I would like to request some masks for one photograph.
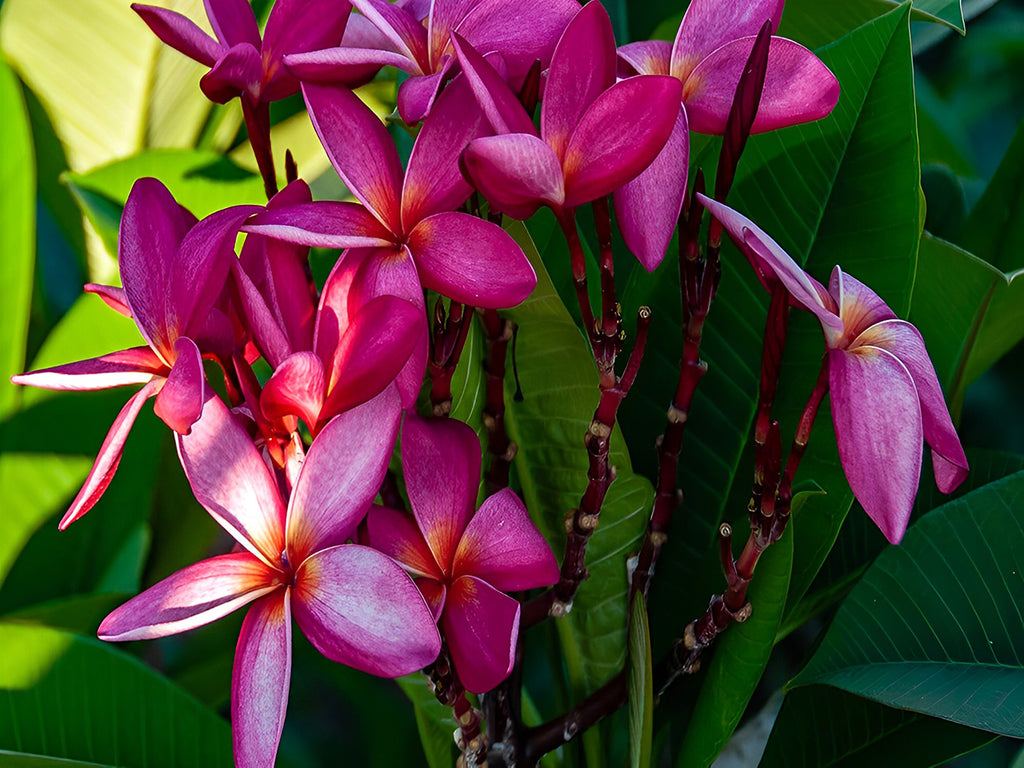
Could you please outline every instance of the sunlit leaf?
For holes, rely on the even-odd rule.
[[[653,734],[653,677],[650,640],[645,601],[638,599],[634,601],[631,613],[629,641],[629,669],[628,692],[630,747],[630,764],[632,768],[647,768],[651,761]]]

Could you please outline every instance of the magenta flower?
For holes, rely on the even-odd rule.
[[[968,462],[953,426],[936,375],[919,332],[912,324],[899,319],[875,292],[835,267],[828,290],[804,272],[782,248],[745,216],[700,194],[699,200],[712,212],[751,262],[765,286],[780,280],[790,294],[791,300],[815,314],[821,322],[827,346],[833,422],[842,466],[857,499],[892,544],[900,541],[905,531],[919,484],[922,440],[931,446],[935,481],[942,493],[950,493],[966,478]]]
[[[785,0],[693,0],[686,11],[674,42],[646,41],[622,45],[617,55],[631,73],[671,75],[682,82],[682,108],[674,133],[661,154],[644,173],[615,193],[615,210],[625,242],[649,271],[657,265],[669,244],[685,198],[689,155],[688,130],[718,135],[723,133],[739,80],[757,34],[767,20],[777,31]],[[786,38],[771,37],[765,83],[752,132],[757,133],[820,119],[831,113],[839,98],[839,83],[814,53]]]
[[[131,4],[133,9],[163,42],[198,62],[211,68],[199,84],[211,102],[224,103],[243,94],[253,103],[267,103],[287,97],[298,91],[298,80],[283,66],[283,57],[288,54],[315,50],[337,44],[342,39],[352,6],[345,0],[277,0],[270,14],[262,39],[252,8],[247,0],[205,0],[207,15],[218,39],[212,38],[186,17],[174,11],[138,3]]]
[[[205,397],[205,382],[200,351],[222,346],[217,319],[224,319],[213,310],[233,260],[234,237],[243,221],[260,208],[256,206],[237,206],[215,213],[200,222],[178,205],[168,190],[157,179],[145,178],[136,181],[126,202],[120,228],[118,261],[124,290],[105,286],[87,286],[115,309],[133,318],[148,346],[135,347],[94,358],[11,377],[14,383],[56,390],[100,390],[120,386],[145,384],[123,407],[107,435],[85,483],[61,521],[60,529],[67,527],[94,506],[112,480],[132,425],[146,399],[155,396],[154,411],[169,427],[185,435],[199,417]]]
[[[466,425],[455,420],[425,421],[411,414],[406,415],[402,435],[402,465],[414,519],[402,512],[377,506],[368,515],[369,543],[394,558],[417,577],[417,583],[440,622],[460,680],[470,692],[481,693],[492,689],[508,676],[514,663],[521,604],[504,592],[550,585],[558,581],[559,568],[549,546],[534,526],[521,500],[508,488],[486,499],[474,516],[481,464],[478,436]]]
[[[347,74],[367,65],[392,65],[411,75],[398,90],[398,110],[408,124],[419,122],[428,114],[444,83],[458,72],[451,34],[457,32],[483,53],[496,52],[500,54],[512,81],[520,86],[533,61],[540,61],[542,68],[548,65],[557,39],[578,8],[576,0],[431,0],[426,19],[419,19],[412,8],[381,0],[354,0],[353,4],[384,38],[381,48],[343,47],[287,57],[286,65],[303,79],[324,80],[332,76],[345,78]]]
[[[325,201],[267,211],[254,219],[245,230],[305,245],[340,248],[374,248],[375,259],[389,261],[388,268],[401,283],[393,292],[404,298],[419,290],[419,284],[468,305],[490,308],[507,308],[523,301],[536,286],[536,274],[525,255],[509,234],[495,224],[452,209],[462,204],[473,190],[459,172],[458,157],[463,147],[481,132],[483,120],[468,88],[455,83],[446,89],[417,137],[404,178],[398,153],[384,125],[359,98],[346,88],[304,84],[303,90],[311,119],[338,174],[362,204]]]
[[[310,642],[327,658],[387,678],[413,672],[432,662],[440,651],[440,640],[432,615],[412,580],[389,558],[368,547],[348,543],[380,487],[398,429],[399,397],[392,387],[374,399],[335,418],[314,441],[285,508],[277,482],[244,429],[218,398],[211,396],[191,434],[177,437],[179,455],[196,498],[241,547],[238,552],[214,557],[182,569],[114,610],[99,626],[98,637],[110,641],[154,639],[200,627],[252,602],[238,640],[233,672],[231,705],[236,765],[240,768],[271,768],[284,723],[289,687],[292,615]]]
[[[553,53],[545,87],[539,135],[525,109],[494,68],[472,47],[457,41],[456,47],[465,73],[497,136],[478,138],[469,145],[464,156],[465,166],[475,185],[497,209],[517,219],[528,219],[541,205],[548,205],[562,218],[578,206],[604,196],[636,176],[653,161],[670,136],[677,117],[681,90],[679,82],[666,76],[633,77],[615,84],[615,44],[610,20],[601,3],[592,1],[581,9],[565,29]]]

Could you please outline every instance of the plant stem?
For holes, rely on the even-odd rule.
[[[244,121],[246,125],[248,136],[264,185],[265,193],[268,200],[274,196],[278,190],[271,145],[269,104],[265,102],[254,102],[244,93],[241,100]]]
[[[471,308],[453,300],[446,315],[442,299],[438,297],[434,309],[430,343],[430,355],[428,359],[428,370],[431,380],[431,395],[432,411],[434,416],[441,417],[449,415],[452,405],[451,382],[467,338],[472,315]]]
[[[505,409],[504,384],[508,344],[514,336],[515,324],[509,319],[500,317],[495,309],[479,310],[488,347],[487,357],[484,362],[486,380],[483,422],[488,434],[487,450],[491,457],[485,476],[486,492],[490,495],[508,486],[510,467],[519,447],[508,436],[505,423]]]

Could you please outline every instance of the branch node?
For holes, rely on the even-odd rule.
[[[549,615],[554,618],[561,618],[566,616],[571,612],[573,605],[572,601],[565,602],[556,598],[553,602],[549,610]]]
[[[598,527],[599,521],[599,515],[595,514],[584,514],[580,516],[578,524],[579,528],[583,531],[593,531]]]
[[[599,439],[605,439],[610,437],[612,429],[611,426],[602,423],[596,419],[591,422],[588,432],[595,437]]]
[[[667,414],[668,421],[673,424],[681,424],[687,422],[688,415],[686,411],[676,408],[675,405],[670,405]]]
[[[748,601],[739,609],[733,614],[733,620],[740,624],[744,622],[752,615],[752,604]]]

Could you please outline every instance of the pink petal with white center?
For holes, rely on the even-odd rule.
[[[190,435],[175,435],[180,460],[195,497],[214,518],[236,541],[271,567],[278,567],[285,545],[284,528],[285,510],[277,484],[246,431],[216,395],[209,394],[201,418],[193,425]]]
[[[247,43],[259,49],[261,45],[261,40],[259,31],[253,11],[247,0],[204,0],[208,16],[217,38],[230,47],[240,43]]]
[[[471,142],[463,157],[466,169],[474,184],[495,209],[522,221],[532,216],[542,204],[560,208],[566,199],[562,169],[558,157],[544,141],[532,134],[507,134],[502,136],[484,137]]]
[[[342,83],[353,87],[365,78],[371,78],[380,67],[390,65],[408,73],[417,71],[415,64],[402,54],[379,49],[348,47],[339,47],[306,53],[289,55],[284,58],[284,62],[290,72],[296,77],[305,82],[316,83]]]
[[[291,629],[290,589],[280,589],[255,603],[249,610],[243,623],[236,649],[232,677],[231,714],[235,762],[241,768],[273,768],[286,713],[289,690],[292,642]]]
[[[831,408],[842,467],[857,500],[891,543],[899,543],[905,531],[919,483],[923,434],[921,411],[916,387],[907,368],[892,354],[878,347],[860,347],[855,351],[829,350]]]
[[[375,396],[393,382],[407,362],[419,339],[423,315],[422,310],[402,299],[392,296],[380,296],[370,301],[352,316],[349,326],[340,337],[337,348],[323,356],[327,385],[325,400],[317,430],[327,419]]]
[[[231,265],[236,259],[234,251],[235,240],[241,226],[249,216],[262,210],[258,205],[239,205],[218,211],[204,218],[191,228],[182,241],[175,260],[174,269],[168,276],[168,307],[169,327],[178,335],[194,337],[201,332],[214,305],[222,293]]]
[[[649,273],[661,263],[669,245],[681,212],[687,185],[689,150],[689,134],[685,110],[680,109],[672,132],[664,147],[652,163],[634,179],[613,192],[616,217],[626,245]]]
[[[152,380],[130,398],[117,416],[106,436],[95,461],[82,487],[57,527],[62,530],[89,511],[99,499],[110,483],[119,463],[125,442],[133,424],[144,402],[158,392],[165,381],[162,377]]]
[[[495,68],[457,33],[452,36],[452,44],[458,56],[465,80],[467,81],[474,96],[495,134],[521,133],[535,135],[536,131],[532,118],[528,114],[517,96]]]
[[[377,27],[394,46],[396,50],[406,56],[418,66],[420,75],[430,72],[430,65],[427,47],[427,34],[423,24],[410,12],[399,5],[383,0],[354,0],[353,6]]]
[[[137,347],[110,353],[94,358],[16,375],[11,377],[12,383],[53,390],[90,391],[135,384],[145,384],[156,376],[164,376],[168,369],[161,359],[148,347]]]
[[[562,161],[572,134],[588,109],[615,81],[616,57],[614,36],[609,16],[601,3],[590,2],[578,11],[566,27],[554,51],[546,82],[541,114],[541,135]],[[648,102],[633,103],[634,112],[644,112],[636,107]]]
[[[672,50],[671,73],[684,82],[696,65],[715,50],[729,42],[738,38],[756,35],[765,22],[770,19],[772,34],[777,31],[783,10],[784,0],[693,0],[688,7],[674,41]]]
[[[391,386],[371,400],[337,416],[320,431],[307,454],[289,503],[287,523],[288,557],[295,566],[316,551],[348,541],[365,515],[379,490],[390,459],[397,434],[401,410],[397,392]]]
[[[875,324],[852,342],[851,350],[863,345],[877,346],[889,351],[904,364],[912,376],[920,401],[924,439],[932,449],[932,454],[936,485],[944,493],[950,493],[966,479],[969,467],[961,444],[951,420],[939,382],[919,331],[911,324],[901,320],[886,320]]]
[[[399,88],[397,96],[397,107],[400,115],[406,124],[413,125],[425,119],[432,107],[436,98],[446,79],[450,77],[450,72],[452,61],[450,57],[446,57],[439,67],[438,71],[422,75],[414,75],[405,80]]]
[[[311,430],[317,423],[323,400],[325,388],[323,365],[319,358],[312,352],[303,351],[292,354],[283,360],[263,387],[260,397],[260,409],[267,420],[276,421],[290,415],[298,416]]]
[[[474,511],[481,471],[481,449],[476,433],[465,424],[453,419],[422,419],[409,410],[406,414],[402,430],[401,457],[410,505],[419,527],[442,571],[448,574],[460,539]]]
[[[117,608],[104,619],[98,630],[99,639],[110,641],[122,641],[151,639],[168,636],[203,626],[282,586],[283,574],[269,568],[246,551],[213,557],[179,570]]]
[[[400,234],[400,200],[403,172],[394,143],[380,119],[354,94],[347,88],[305,84],[302,87],[312,123],[335,169],[350,190],[391,233]],[[359,137],[359,141],[352,142],[353,135]]]
[[[161,41],[205,66],[212,66],[228,47],[213,39],[188,18],[174,11],[134,2],[131,7],[141,18]]]
[[[169,282],[176,268],[176,254],[192,222],[164,185],[156,179],[143,178],[136,181],[127,198],[120,225],[118,261],[126,298],[134,319],[147,343],[169,364],[173,358],[173,343],[178,334],[169,327]]]
[[[762,283],[769,290],[776,279],[781,281],[796,302],[814,314],[822,324],[826,335],[843,333],[843,322],[835,312],[835,305],[822,285],[804,271],[775,241],[748,218],[725,205],[698,192],[698,199],[720,223],[750,262]]]
[[[845,331],[842,337],[829,341],[832,346],[847,346],[861,333],[878,323],[897,319],[896,315],[882,299],[869,287],[842,271],[837,265],[833,270],[830,280],[829,293],[838,307],[838,313],[843,322]]]
[[[297,622],[308,639],[327,658],[382,677],[397,677],[421,669],[435,660],[440,650],[440,638],[431,613],[419,590],[408,575],[390,558],[370,548],[357,545],[342,545],[317,552],[302,563],[297,570],[293,598],[293,611]]]
[[[367,516],[368,543],[373,548],[391,557],[414,576],[428,577],[436,583],[445,579],[445,573],[435,559],[413,517],[405,512],[374,504]]]
[[[105,304],[120,314],[127,317],[131,317],[131,309],[127,301],[123,288],[92,283],[88,283],[82,288],[85,292],[94,294],[99,296]]]
[[[489,132],[489,127],[468,83],[465,78],[458,78],[445,88],[431,111],[429,119],[424,121],[410,155],[402,196],[402,214],[403,230],[407,232],[423,219],[433,214],[456,209],[470,196],[473,187],[464,179],[459,163],[462,152],[471,141]]]
[[[358,248],[391,245],[395,237],[362,206],[353,203],[329,201],[317,201],[263,212],[243,227],[243,231],[306,246],[329,248]]]
[[[536,286],[536,274],[521,248],[508,233],[495,224],[464,213],[451,212],[436,214],[418,223],[409,235],[408,246],[424,286],[470,306],[498,309],[515,306],[527,298]]]
[[[442,627],[460,680],[471,693],[483,693],[493,689],[509,675],[514,664],[519,627],[520,611],[519,602],[497,590],[483,580],[470,576],[463,576],[456,579],[449,588],[442,620]]]
[[[531,520],[523,503],[514,492],[506,488],[487,498],[469,523],[460,541],[454,558],[453,575],[472,575],[480,578],[503,592],[553,585],[559,579],[559,565],[550,547]]]
[[[206,384],[200,352],[195,343],[187,337],[181,336],[175,343],[176,359],[154,403],[154,413],[176,432],[183,435],[188,434],[192,426],[200,417],[205,399]]]
[[[527,73],[535,60],[540,60],[543,69],[553,61],[553,52],[566,27],[580,9],[577,0],[482,0],[466,16],[456,29],[476,50],[485,55],[492,52],[498,52],[507,67],[507,79],[516,90],[521,87]]]
[[[223,104],[245,92],[255,100],[261,96],[261,84],[263,75],[262,62],[259,50],[248,43],[240,43],[227,50],[210,70],[200,81],[200,87],[207,98],[216,103]]]
[[[655,40],[653,41],[643,41],[631,43],[621,46],[617,50],[617,57],[624,62],[637,74],[671,75],[670,68],[672,44],[667,41]]]
[[[839,83],[829,69],[809,50],[791,40],[776,37],[770,40],[767,71],[762,96],[751,132],[759,133],[821,119],[831,113],[839,98]],[[683,97],[692,130],[702,133],[719,135],[723,133],[738,83],[754,42],[755,37],[746,37],[724,45],[702,61],[684,83]]]
[[[620,81],[599,96],[586,112],[572,133],[564,153],[565,207],[572,208],[606,195],[634,178],[651,164],[664,147],[675,128],[680,111],[678,105],[681,86],[676,79],[664,76],[644,75]]]

